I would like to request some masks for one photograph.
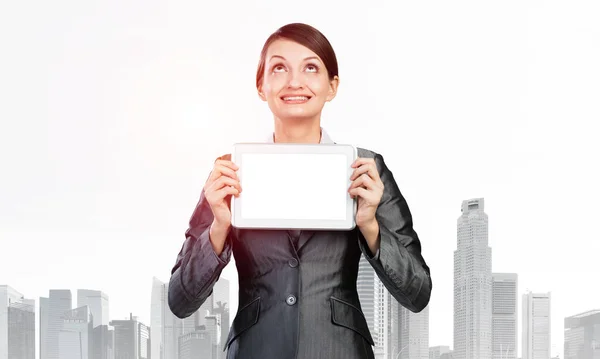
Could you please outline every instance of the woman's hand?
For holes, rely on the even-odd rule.
[[[213,169],[204,187],[205,197],[210,206],[214,219],[212,223],[221,229],[228,229],[231,224],[231,218],[230,201],[231,195],[238,197],[241,192],[241,188],[236,171],[240,168],[229,160],[223,160],[219,159],[215,161]]]
[[[359,158],[351,165],[355,169],[350,179],[352,182],[348,191],[352,198],[358,198],[358,205],[356,217],[356,223],[366,240],[373,254],[376,252],[379,247],[377,240],[379,232],[379,226],[375,216],[379,204],[383,195],[384,185],[380,178],[374,159],[370,158]]]

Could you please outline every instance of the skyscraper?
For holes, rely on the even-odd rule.
[[[518,304],[517,294],[518,290],[518,281],[516,273],[493,273],[492,298],[492,337],[493,359],[516,359],[518,342],[517,337],[517,326],[518,320],[517,316]]]
[[[383,284],[377,276],[373,268],[363,256],[361,256],[357,278],[357,289],[361,306],[374,341],[374,353],[376,359],[386,359],[390,356],[394,346],[391,341],[397,342],[399,334],[393,335],[391,329],[394,325],[391,325],[393,307],[392,302],[393,299]]]
[[[166,300],[165,283],[161,282],[158,278],[153,277],[151,293],[151,312],[150,316],[151,338],[151,357],[160,359],[164,358],[167,359],[163,353],[163,337],[164,325],[163,310]]]
[[[388,342],[388,350],[390,358],[395,359],[401,349],[400,344],[401,336],[400,325],[400,321],[402,313],[400,311],[402,307],[394,297],[386,290],[388,298],[388,310],[390,319],[387,324],[387,329],[389,333],[390,339]]]
[[[128,359],[132,358],[139,359],[151,359],[151,355],[150,350],[151,342],[150,338],[151,334],[151,329],[142,323],[138,321],[137,317],[130,314],[130,320],[114,320],[109,323],[110,326],[114,327],[114,359]]]
[[[212,302],[212,308],[216,308],[218,302],[221,302],[222,304],[229,303],[230,285],[228,280],[222,277],[220,277],[213,287]]]
[[[89,350],[90,334],[92,328],[91,323],[91,312],[87,306],[83,306],[66,312],[62,315],[63,323],[62,327],[59,333],[59,357],[62,359],[88,359]]]
[[[592,310],[565,318],[564,323],[564,359],[600,359],[600,310]]]
[[[175,316],[170,309],[168,305],[168,283],[164,283],[154,276],[151,295],[151,323],[150,328],[151,342],[151,357],[161,359],[179,359],[178,343],[179,337],[184,333],[183,320]]]
[[[212,338],[209,331],[203,327],[196,330],[196,331],[182,335],[179,340],[180,350],[180,354],[179,359],[186,359],[213,358],[213,353],[214,349],[212,343]]]
[[[11,303],[8,308],[8,359],[35,359],[35,304],[34,300],[23,299],[23,301]]]
[[[449,346],[435,346],[429,348],[429,359],[441,359],[441,356],[444,354],[450,353],[450,349]]]
[[[108,295],[100,291],[83,289],[78,289],[77,294],[77,308],[87,306],[92,314],[92,328],[101,325],[108,325],[109,321],[109,300]]]
[[[550,293],[535,293],[529,292],[523,295],[523,304],[522,308],[523,318],[522,345],[522,359],[549,359],[551,347],[551,321],[550,312],[551,302],[550,304],[551,297]]]
[[[212,310],[212,314],[219,315],[221,326],[220,324],[221,331],[220,335],[223,346],[229,335],[230,322],[229,303],[229,281],[221,277],[216,283],[213,289],[213,293],[212,297],[213,301]],[[219,350],[217,354],[217,358],[226,359],[226,351]]]
[[[47,337],[47,333],[49,314],[49,298],[41,297],[39,299],[39,340],[39,354],[38,358],[42,359],[46,358]]]
[[[45,340],[44,351],[42,351],[40,359],[60,359],[59,354],[59,334],[62,328],[64,320],[64,314],[72,309],[72,296],[70,290],[52,289],[49,292],[49,296],[46,302],[45,298],[40,298],[40,304],[41,302],[40,311],[47,309],[47,325],[40,328],[40,334]]]
[[[92,329],[91,328],[91,333],[88,337],[90,338],[90,342],[88,344],[90,351],[90,355],[89,359],[114,359],[114,331],[107,325],[99,325]]]
[[[414,313],[405,308],[400,305],[399,312],[399,334],[400,332],[398,355],[394,353],[393,359],[397,357],[401,359],[429,359],[429,305],[419,313]]]
[[[34,311],[35,304],[34,300],[29,299],[25,299],[23,295],[8,285],[0,285],[0,359],[35,359],[35,315]]]
[[[375,315],[374,311],[375,297],[375,288],[376,274],[366,259],[362,255],[359,262],[359,268],[357,276],[357,290],[362,310],[364,314],[373,339],[377,344],[377,333],[375,330]]]
[[[210,334],[211,338],[212,358],[217,359],[219,356],[220,350],[223,346],[222,341],[227,339],[221,339],[221,330],[220,315],[208,315],[205,319],[206,324],[206,328]]]
[[[197,316],[199,325],[203,325],[205,326],[207,325],[206,321],[206,317],[210,315],[212,313],[213,307],[212,305],[214,296],[214,292],[207,297],[207,299],[200,306],[198,310],[194,314],[194,316]]]
[[[454,253],[454,355],[455,359],[490,359],[492,351],[492,304],[491,300],[492,288],[492,264],[491,249],[488,245],[488,217],[484,210],[484,198],[479,198],[462,201],[461,215],[457,221],[457,249]]]

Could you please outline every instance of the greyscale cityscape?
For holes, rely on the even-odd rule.
[[[518,295],[518,273],[492,273],[492,250],[488,244],[488,217],[484,210],[484,198],[476,198],[462,201],[460,216],[457,221],[457,246],[454,252],[454,301],[453,312],[454,328],[452,345],[429,346],[429,307],[418,313],[413,313],[399,305],[387,291],[367,261],[361,257],[357,285],[362,308],[375,343],[374,350],[376,359],[553,359],[551,351],[551,292],[526,292]],[[0,285],[0,359],[36,359],[36,340],[39,345],[38,359],[224,359],[227,353],[223,351],[229,331],[230,320],[229,303],[230,288],[228,280],[222,278],[216,283],[212,294],[192,316],[181,320],[172,314],[167,303],[168,284],[154,277],[152,282],[150,323],[143,323],[131,313],[129,319],[109,320],[109,295],[98,290],[77,289],[77,306],[73,306],[71,289],[49,289],[49,297],[40,297],[38,303],[17,291],[18,285]],[[600,308],[564,318],[564,359],[600,359]],[[518,298],[522,301],[522,326],[521,351],[518,350]],[[39,304],[39,318],[35,316],[35,306]],[[36,326],[40,334],[36,338]]]

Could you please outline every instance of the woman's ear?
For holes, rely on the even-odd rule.
[[[260,99],[266,102],[267,101],[266,97],[263,92],[262,89],[262,85],[257,88],[258,95]]]
[[[327,100],[328,102],[334,99],[337,93],[339,82],[340,81],[338,76],[336,76],[330,81],[329,92],[327,98]]]

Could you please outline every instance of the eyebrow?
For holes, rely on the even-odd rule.
[[[303,61],[312,60],[318,60],[320,59],[316,56],[310,56],[305,58],[304,57]],[[274,58],[280,58],[284,60],[287,60],[282,56],[278,55],[274,55],[268,60],[270,61]]]

